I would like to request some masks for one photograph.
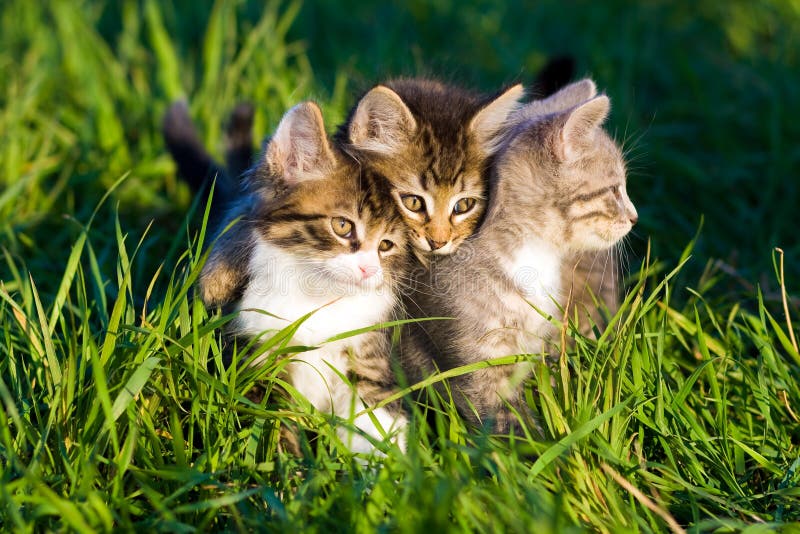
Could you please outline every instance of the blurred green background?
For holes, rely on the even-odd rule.
[[[329,530],[352,524],[364,531],[504,530],[526,532],[665,530],[658,506],[695,531],[765,531],[798,516],[798,352],[783,328],[799,311],[795,300],[785,315],[772,265],[773,246],[785,248],[788,291],[800,288],[798,185],[800,162],[800,0],[509,1],[261,2],[2,0],[0,15],[0,413],[0,464],[0,529],[150,529]],[[337,453],[322,413],[300,423],[320,432],[315,453],[292,459],[278,452],[277,422],[296,415],[268,404],[257,411],[241,397],[250,386],[234,365],[223,372],[218,314],[211,317],[191,292],[190,268],[198,262],[191,193],[177,178],[160,133],[161,117],[171,101],[185,97],[207,145],[220,157],[224,116],[242,99],[256,104],[256,134],[269,134],[289,106],[311,97],[321,104],[331,132],[363,89],[395,75],[430,75],[488,91],[515,80],[530,85],[550,57],[574,57],[577,77],[592,76],[614,102],[608,128],[625,147],[629,164],[629,190],[641,220],[626,246],[627,264],[634,273],[649,244],[658,264],[643,278],[614,331],[597,344],[579,339],[570,364],[551,375],[544,365],[538,386],[555,443],[536,443],[539,460],[479,435],[469,436],[447,404],[432,426],[418,416],[411,452],[365,466]],[[677,263],[704,220],[691,260],[676,279],[655,287]],[[614,469],[656,504],[649,503],[610,476]],[[277,374],[282,363],[274,358],[263,372]],[[765,290],[766,305],[757,305],[756,284]]]
[[[796,0],[671,1],[469,2],[450,0],[370,3],[353,0],[292,2],[30,2],[6,0],[0,16],[0,185],[0,231],[6,248],[34,269],[57,270],[78,230],[64,215],[84,222],[106,189],[125,172],[131,174],[114,197],[130,232],[140,233],[152,218],[157,222],[153,235],[172,240],[192,199],[176,178],[159,133],[160,116],[171,99],[186,98],[212,152],[220,154],[222,121],[236,102],[250,99],[257,107],[256,133],[266,135],[290,105],[311,97],[321,102],[331,131],[361,91],[379,80],[396,75],[430,75],[489,91],[514,80],[529,84],[549,58],[565,55],[575,58],[577,77],[592,76],[614,102],[608,129],[625,145],[630,166],[629,189],[642,217],[628,245],[640,259],[650,238],[654,256],[674,261],[705,219],[690,272],[699,273],[709,258],[723,260],[730,290],[758,283],[774,286],[770,248],[780,246],[787,250],[790,290],[799,273],[796,207],[800,164],[800,46],[800,2]]]

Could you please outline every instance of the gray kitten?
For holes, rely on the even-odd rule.
[[[561,274],[562,298],[559,303],[568,310],[566,315],[581,334],[588,336],[595,324],[601,328],[605,326],[604,310],[612,314],[616,312],[619,306],[619,287],[618,280],[620,275],[617,252],[615,247],[597,251],[583,250],[573,252],[562,259]],[[518,119],[526,118],[530,119],[561,111],[586,101],[598,94],[593,80],[585,79],[566,87],[551,98],[530,103]]]
[[[450,317],[454,319],[413,324],[403,335],[400,354],[402,368],[410,382],[418,381],[437,369],[443,370],[513,354],[548,354],[555,328],[548,317],[561,317],[560,303],[567,298],[561,271],[575,254],[607,250],[631,230],[638,217],[625,189],[625,165],[619,148],[601,128],[611,106],[605,95],[593,97],[595,91],[593,82],[586,80],[571,85],[545,100],[532,103],[519,111],[503,142],[493,168],[489,205],[484,224],[455,254],[432,259],[429,276],[419,280],[415,291],[405,297],[408,314],[418,317]],[[521,381],[530,373],[530,363],[491,367],[450,379],[450,387],[461,414],[476,425],[491,420],[494,431],[506,433],[520,424],[513,413],[530,414],[522,396]]]

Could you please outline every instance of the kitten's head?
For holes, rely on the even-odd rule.
[[[531,103],[518,114],[519,122],[512,128],[496,163],[497,187],[499,192],[498,209],[505,209],[509,215],[519,217],[518,225],[534,233],[564,252],[607,249],[626,235],[639,218],[626,190],[625,165],[621,151],[607,133],[601,127],[610,110],[610,101],[606,95],[595,96],[594,84],[589,79],[571,85],[546,100]]]
[[[375,87],[363,96],[340,132],[344,144],[363,164],[366,171],[389,183],[389,191],[410,230],[411,242],[418,251],[448,254],[473,233],[485,210],[487,185],[484,173],[487,159],[496,151],[499,136],[511,112],[516,108],[524,90],[518,85],[490,98],[480,98],[466,91],[429,80],[409,79],[394,81]]]
[[[403,269],[407,258],[407,239],[405,227],[393,203],[381,197],[377,191],[362,187],[359,168],[351,158],[337,150],[329,143],[319,108],[315,104],[308,102],[293,107],[283,118],[265,149],[262,160],[251,174],[250,180],[260,200],[255,210],[256,228],[266,242],[293,256],[314,274],[314,280],[307,280],[316,290],[329,286],[334,293],[342,294],[351,289],[374,289],[392,281],[392,277]]]

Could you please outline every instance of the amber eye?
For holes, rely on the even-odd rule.
[[[402,195],[401,198],[403,205],[409,210],[413,212],[422,212],[425,208],[425,203],[421,196],[413,195]]]
[[[353,236],[353,231],[354,227],[353,222],[343,217],[335,217],[331,219],[331,226],[335,234],[341,237],[345,238],[349,238]]]
[[[384,252],[391,250],[394,246],[393,242],[389,240],[382,240],[379,245],[379,251]]]
[[[621,197],[621,193],[619,184],[611,187],[611,190],[615,197],[615,198],[620,199]]]
[[[476,198],[463,198],[458,201],[455,205],[453,209],[453,214],[462,214],[467,212],[471,210],[475,206],[476,202]]]

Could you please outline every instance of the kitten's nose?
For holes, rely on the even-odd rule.
[[[632,225],[635,225],[638,221],[638,214],[633,214],[635,215],[629,215],[629,219]]]
[[[368,265],[358,265],[359,270],[363,279],[366,279],[376,274],[377,270],[376,266]]]
[[[438,241],[435,241],[430,238],[426,238],[427,241],[432,251],[435,250],[439,249],[445,246],[447,243],[446,241],[442,242]]]

